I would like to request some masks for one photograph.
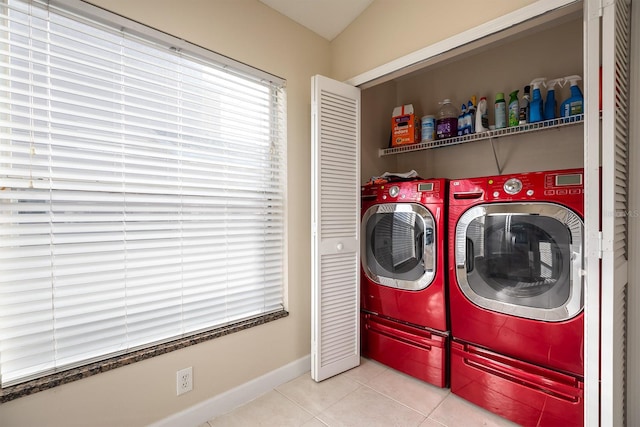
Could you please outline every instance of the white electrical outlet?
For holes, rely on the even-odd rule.
[[[190,391],[193,389],[193,375],[192,366],[184,369],[177,371],[177,395],[180,395]]]

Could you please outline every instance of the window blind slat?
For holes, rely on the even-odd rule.
[[[0,358],[0,376],[3,387],[34,378],[283,308],[286,149],[285,92],[282,82],[227,59],[222,62],[205,57],[201,49],[170,49],[166,35],[137,35],[39,1],[2,0],[5,7],[0,9],[0,64],[6,77],[0,81]]]

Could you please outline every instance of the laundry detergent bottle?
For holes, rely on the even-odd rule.
[[[458,116],[459,114],[457,108],[452,104],[450,99],[445,99],[440,104],[436,120],[436,138],[439,139],[451,138],[457,135],[458,127]]]
[[[555,98],[555,86],[557,85],[561,87],[563,86],[564,80],[562,77],[557,79],[550,80],[546,82],[547,90],[547,97],[545,102],[544,111],[544,120],[551,120],[556,118],[557,102]]]
[[[582,77],[575,75],[564,77],[566,82],[570,82],[570,97],[563,102],[561,106],[561,116],[566,117],[575,115],[582,114],[584,110],[583,107],[583,96],[581,91],[577,83]]]
[[[545,84],[546,78],[535,78],[531,83],[532,89],[533,87],[532,98],[529,108],[529,122],[533,123],[541,121],[544,119],[544,106],[543,101],[540,90],[541,85]]]

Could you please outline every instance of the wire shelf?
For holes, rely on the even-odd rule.
[[[379,157],[390,155],[444,147],[461,144],[469,142],[495,138],[551,129],[579,124],[583,122],[584,118],[584,114],[574,115],[574,116],[559,118],[494,130],[490,130],[485,132],[461,136],[439,140],[435,140],[414,144],[384,149],[379,149]]]

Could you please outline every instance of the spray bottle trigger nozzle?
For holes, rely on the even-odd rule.
[[[546,85],[547,88],[552,88],[552,89],[557,85],[561,88],[563,88],[566,83],[566,82],[565,78],[559,78],[550,80],[546,83]]]
[[[544,85],[546,88],[546,78],[544,77],[540,78],[537,78],[531,81],[530,85],[531,85],[533,90],[541,88],[540,87],[540,85]]]
[[[583,79],[580,76],[576,75],[573,75],[565,77],[564,78],[565,85],[568,81],[569,82],[571,86],[576,86],[578,81]]]

